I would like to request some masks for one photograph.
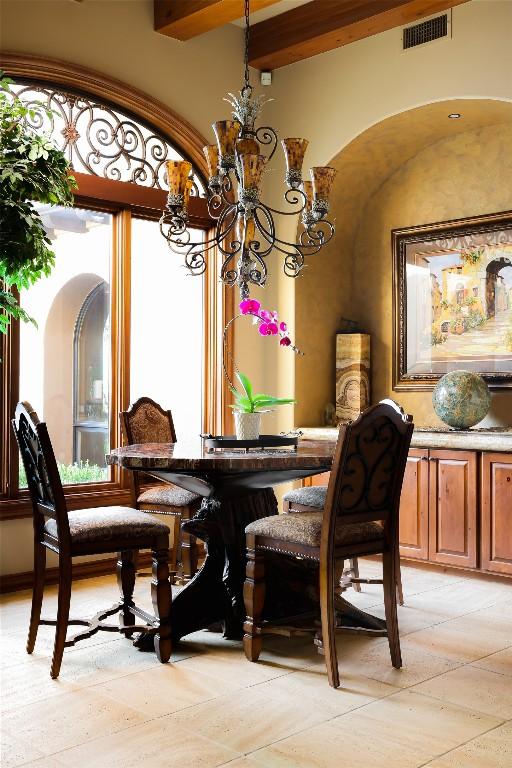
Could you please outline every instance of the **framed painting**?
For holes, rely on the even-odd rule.
[[[489,215],[425,225],[392,231],[394,274],[394,367],[393,386],[395,390],[432,389],[439,378],[450,370],[463,369],[480,374],[492,388],[512,387],[512,211]]]

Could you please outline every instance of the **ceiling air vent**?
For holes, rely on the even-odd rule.
[[[403,49],[405,50],[430,42],[448,35],[448,14],[443,14],[403,29]]]

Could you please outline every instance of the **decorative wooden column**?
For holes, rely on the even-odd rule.
[[[362,411],[370,405],[370,337],[367,333],[336,334],[336,416],[338,422],[345,422],[356,419]]]

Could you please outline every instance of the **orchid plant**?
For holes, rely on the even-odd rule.
[[[292,404],[296,402],[294,399],[284,398],[277,398],[263,393],[257,394],[253,394],[252,384],[246,375],[239,371],[236,371],[236,375],[242,387],[242,393],[232,386],[231,389],[235,397],[235,403],[229,406],[237,411],[245,413],[258,413],[267,412],[273,406],[288,404]]]
[[[240,301],[239,307],[241,315],[249,315],[253,317],[254,324],[257,324],[260,335],[265,336],[276,336],[280,337],[280,345],[284,347],[288,347],[298,354],[302,354],[298,348],[293,345],[288,333],[288,328],[286,323],[279,320],[277,311],[272,311],[261,309],[261,305],[259,301],[250,298]]]

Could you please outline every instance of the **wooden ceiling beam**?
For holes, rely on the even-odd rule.
[[[154,30],[175,39],[184,41],[231,22],[244,16],[244,0],[154,0]],[[279,2],[279,0],[251,0],[250,9],[252,13]]]
[[[249,62],[252,66],[261,70],[273,70],[399,26],[410,23],[469,1],[465,0],[313,0],[313,1],[254,25],[251,29],[250,39]]]

